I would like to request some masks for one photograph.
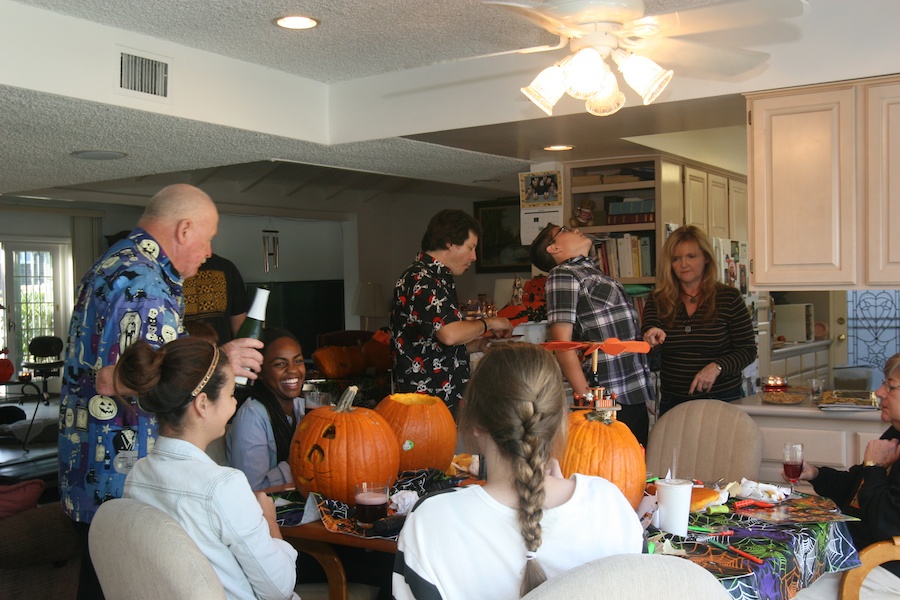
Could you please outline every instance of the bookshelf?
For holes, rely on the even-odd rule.
[[[657,253],[664,239],[664,226],[666,221],[682,224],[681,209],[683,198],[681,165],[658,156],[638,156],[604,160],[582,161],[565,164],[566,179],[564,205],[567,223],[598,239],[598,254],[603,270],[624,284],[652,285],[655,281]],[[676,207],[675,212],[668,212],[671,206]]]

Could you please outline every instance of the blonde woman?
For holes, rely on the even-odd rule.
[[[665,242],[658,264],[656,286],[645,306],[642,321],[643,339],[661,353],[661,390],[660,415],[677,404],[696,398],[732,400],[742,397],[742,372],[756,357],[757,350],[750,314],[738,290],[718,282],[718,268],[711,242],[704,232],[695,226],[683,226],[674,231]]]
[[[519,598],[547,579],[584,563],[613,554],[642,552],[642,528],[630,504],[613,484],[601,478],[578,475],[563,480],[553,455],[564,443],[567,409],[560,370],[552,354],[535,345],[509,342],[489,348],[470,380],[462,407],[460,430],[472,436],[486,462],[487,484],[446,490],[422,499],[408,517],[400,535],[393,579],[394,599],[483,599],[499,600]]]

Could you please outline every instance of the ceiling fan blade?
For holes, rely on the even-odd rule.
[[[804,0],[738,0],[720,3],[636,19],[623,25],[625,31],[634,30],[640,31],[648,27],[658,27],[660,36],[671,37],[681,36],[746,27],[802,15],[804,11]]]
[[[501,0],[483,0],[484,4],[496,5],[504,7],[508,9],[538,26],[555,35],[561,36],[569,38],[574,37],[579,37],[585,32],[580,28],[574,27],[547,14],[546,11],[540,10],[540,4],[531,4],[526,2]]]
[[[771,55],[767,53],[744,49],[725,47],[680,39],[658,38],[646,39],[643,46],[635,50],[636,53],[656,61],[660,66],[683,72],[702,72],[726,76],[740,75],[765,63]]]

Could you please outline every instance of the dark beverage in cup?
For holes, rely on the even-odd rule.
[[[784,473],[787,479],[791,481],[795,481],[799,479],[802,469],[802,464],[798,463],[784,463]]]
[[[357,513],[357,521],[360,526],[365,527],[371,527],[374,522],[380,519],[386,518],[388,514],[389,496],[389,489],[387,484],[379,483],[365,483],[355,484],[355,498]]]

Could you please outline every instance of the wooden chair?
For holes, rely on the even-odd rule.
[[[860,600],[860,590],[864,580],[873,569],[887,562],[894,561],[900,561],[900,536],[894,536],[892,539],[871,544],[858,553],[862,563],[860,567],[845,572],[842,578],[839,591],[839,600]]]
[[[678,478],[696,478],[705,481],[713,481],[724,477],[726,482],[740,481],[742,477],[753,480],[758,479],[763,447],[762,433],[753,419],[740,409],[726,402],[718,400],[693,400],[678,405],[666,412],[650,430],[646,455],[647,470],[657,476],[665,477],[675,455],[677,462],[675,473]]]

